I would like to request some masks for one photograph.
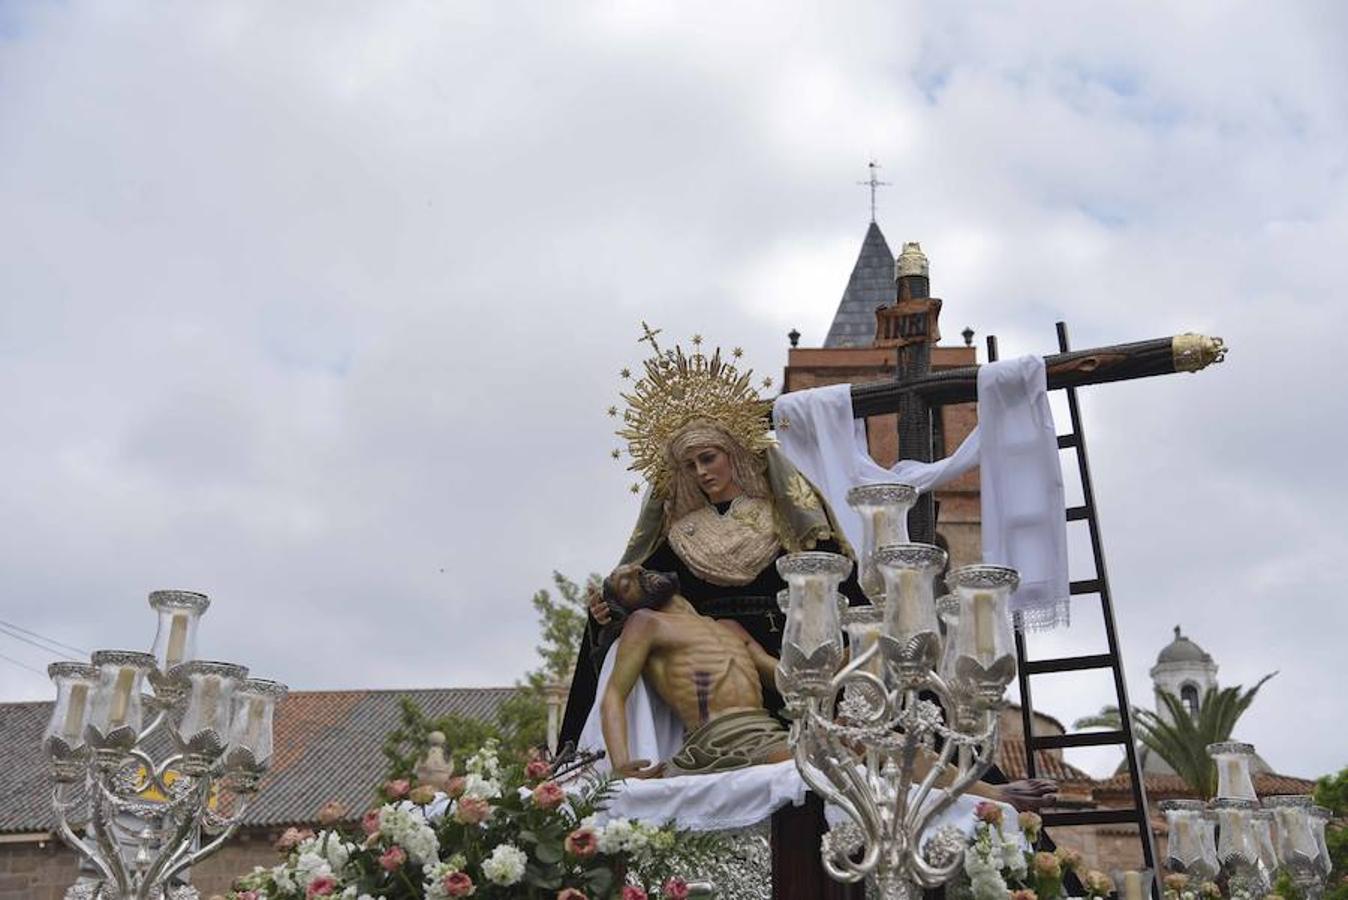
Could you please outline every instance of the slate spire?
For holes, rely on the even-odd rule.
[[[876,323],[875,308],[895,303],[895,258],[877,224],[873,220],[869,225],[858,257],[824,343],[823,347],[870,347],[874,341]]]

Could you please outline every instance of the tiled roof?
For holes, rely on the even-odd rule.
[[[1260,797],[1311,793],[1315,787],[1316,781],[1272,773],[1257,773],[1252,777],[1256,792]],[[1145,785],[1149,799],[1196,797],[1196,793],[1177,775],[1148,773],[1144,775]],[[1112,794],[1131,794],[1131,783],[1129,776],[1125,772],[1094,783],[1096,796]]]
[[[385,738],[400,722],[400,699],[407,696],[431,718],[452,713],[482,719],[493,718],[502,702],[514,693],[515,688],[471,688],[394,691],[294,691],[277,707],[273,764],[245,818],[244,826],[263,826],[312,821],[321,805],[334,799],[356,815],[373,800],[373,790],[387,771],[382,749]],[[40,741],[51,709],[51,702],[0,703],[0,833],[40,832],[50,829],[49,780]]]
[[[1021,737],[1003,734],[997,752],[997,764],[1011,781],[1027,778],[1025,742]],[[1037,777],[1063,782],[1093,783],[1094,779],[1090,774],[1068,763],[1058,755],[1040,751],[1037,755]]]
[[[875,311],[877,307],[893,304],[896,299],[895,274],[895,258],[878,226],[873,221],[867,230],[861,249],[825,340],[824,347],[871,347],[874,343],[876,323]]]

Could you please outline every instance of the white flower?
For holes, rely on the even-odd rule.
[[[490,881],[501,886],[510,886],[520,881],[524,874],[527,857],[524,851],[510,844],[502,844],[495,847],[491,854],[481,865],[484,876]]]
[[[495,779],[475,773],[470,773],[465,776],[463,796],[481,799],[493,799],[501,796],[501,789],[499,784]]]
[[[433,828],[429,826],[422,809],[406,802],[395,805],[387,804],[379,809],[379,833],[392,844],[401,845],[414,863],[425,865],[437,860],[439,849],[438,839]]]
[[[498,742],[494,739],[489,739],[478,752],[472,755],[466,762],[466,772],[479,775],[495,781],[499,776],[499,763],[497,755]]]

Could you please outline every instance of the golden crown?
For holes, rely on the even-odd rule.
[[[772,445],[765,420],[772,401],[761,399],[752,385],[752,369],[739,370],[735,363],[723,360],[719,346],[709,357],[701,351],[702,335],[692,336],[693,351],[686,354],[681,346],[662,351],[656,338],[662,330],[650,328],[643,320],[641,343],[649,342],[654,354],[644,362],[645,374],[637,380],[631,392],[621,394],[628,407],[622,414],[624,426],[615,433],[627,442],[627,451],[632,460],[629,470],[641,472],[657,496],[666,496],[671,475],[667,462],[667,446],[691,421],[712,420],[751,453],[762,452]],[[729,355],[736,360],[742,358],[743,350],[736,346]],[[633,372],[625,368],[619,373],[624,380],[630,380]],[[618,407],[611,406],[608,415],[618,417]],[[771,387],[771,377],[761,381],[763,388]],[[619,460],[623,451],[616,449],[610,455]],[[633,484],[630,491],[638,493],[641,485]]]

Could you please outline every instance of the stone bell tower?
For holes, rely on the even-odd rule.
[[[861,383],[895,379],[899,348],[921,342],[930,345],[932,371],[975,365],[978,361],[971,330],[965,329],[963,346],[942,346],[939,321],[943,301],[930,295],[930,263],[918,242],[906,242],[896,259],[878,225],[872,220],[822,346],[799,347],[801,335],[793,330],[782,384],[784,392],[841,383]],[[936,491],[938,508],[937,539],[950,551],[952,567],[981,560],[979,478],[976,469]],[[943,406],[933,418],[933,458],[940,459],[952,453],[977,424],[976,403]],[[888,468],[900,457],[896,414],[869,417],[865,420],[867,448],[875,461]]]
[[[1209,689],[1217,687],[1216,675],[1218,667],[1213,658],[1196,643],[1182,634],[1180,626],[1175,625],[1173,641],[1162,649],[1155,664],[1150,671],[1156,697],[1155,708],[1158,714],[1169,719],[1168,707],[1161,701],[1161,693],[1165,692],[1180,698],[1192,716],[1197,713],[1201,699]]]

